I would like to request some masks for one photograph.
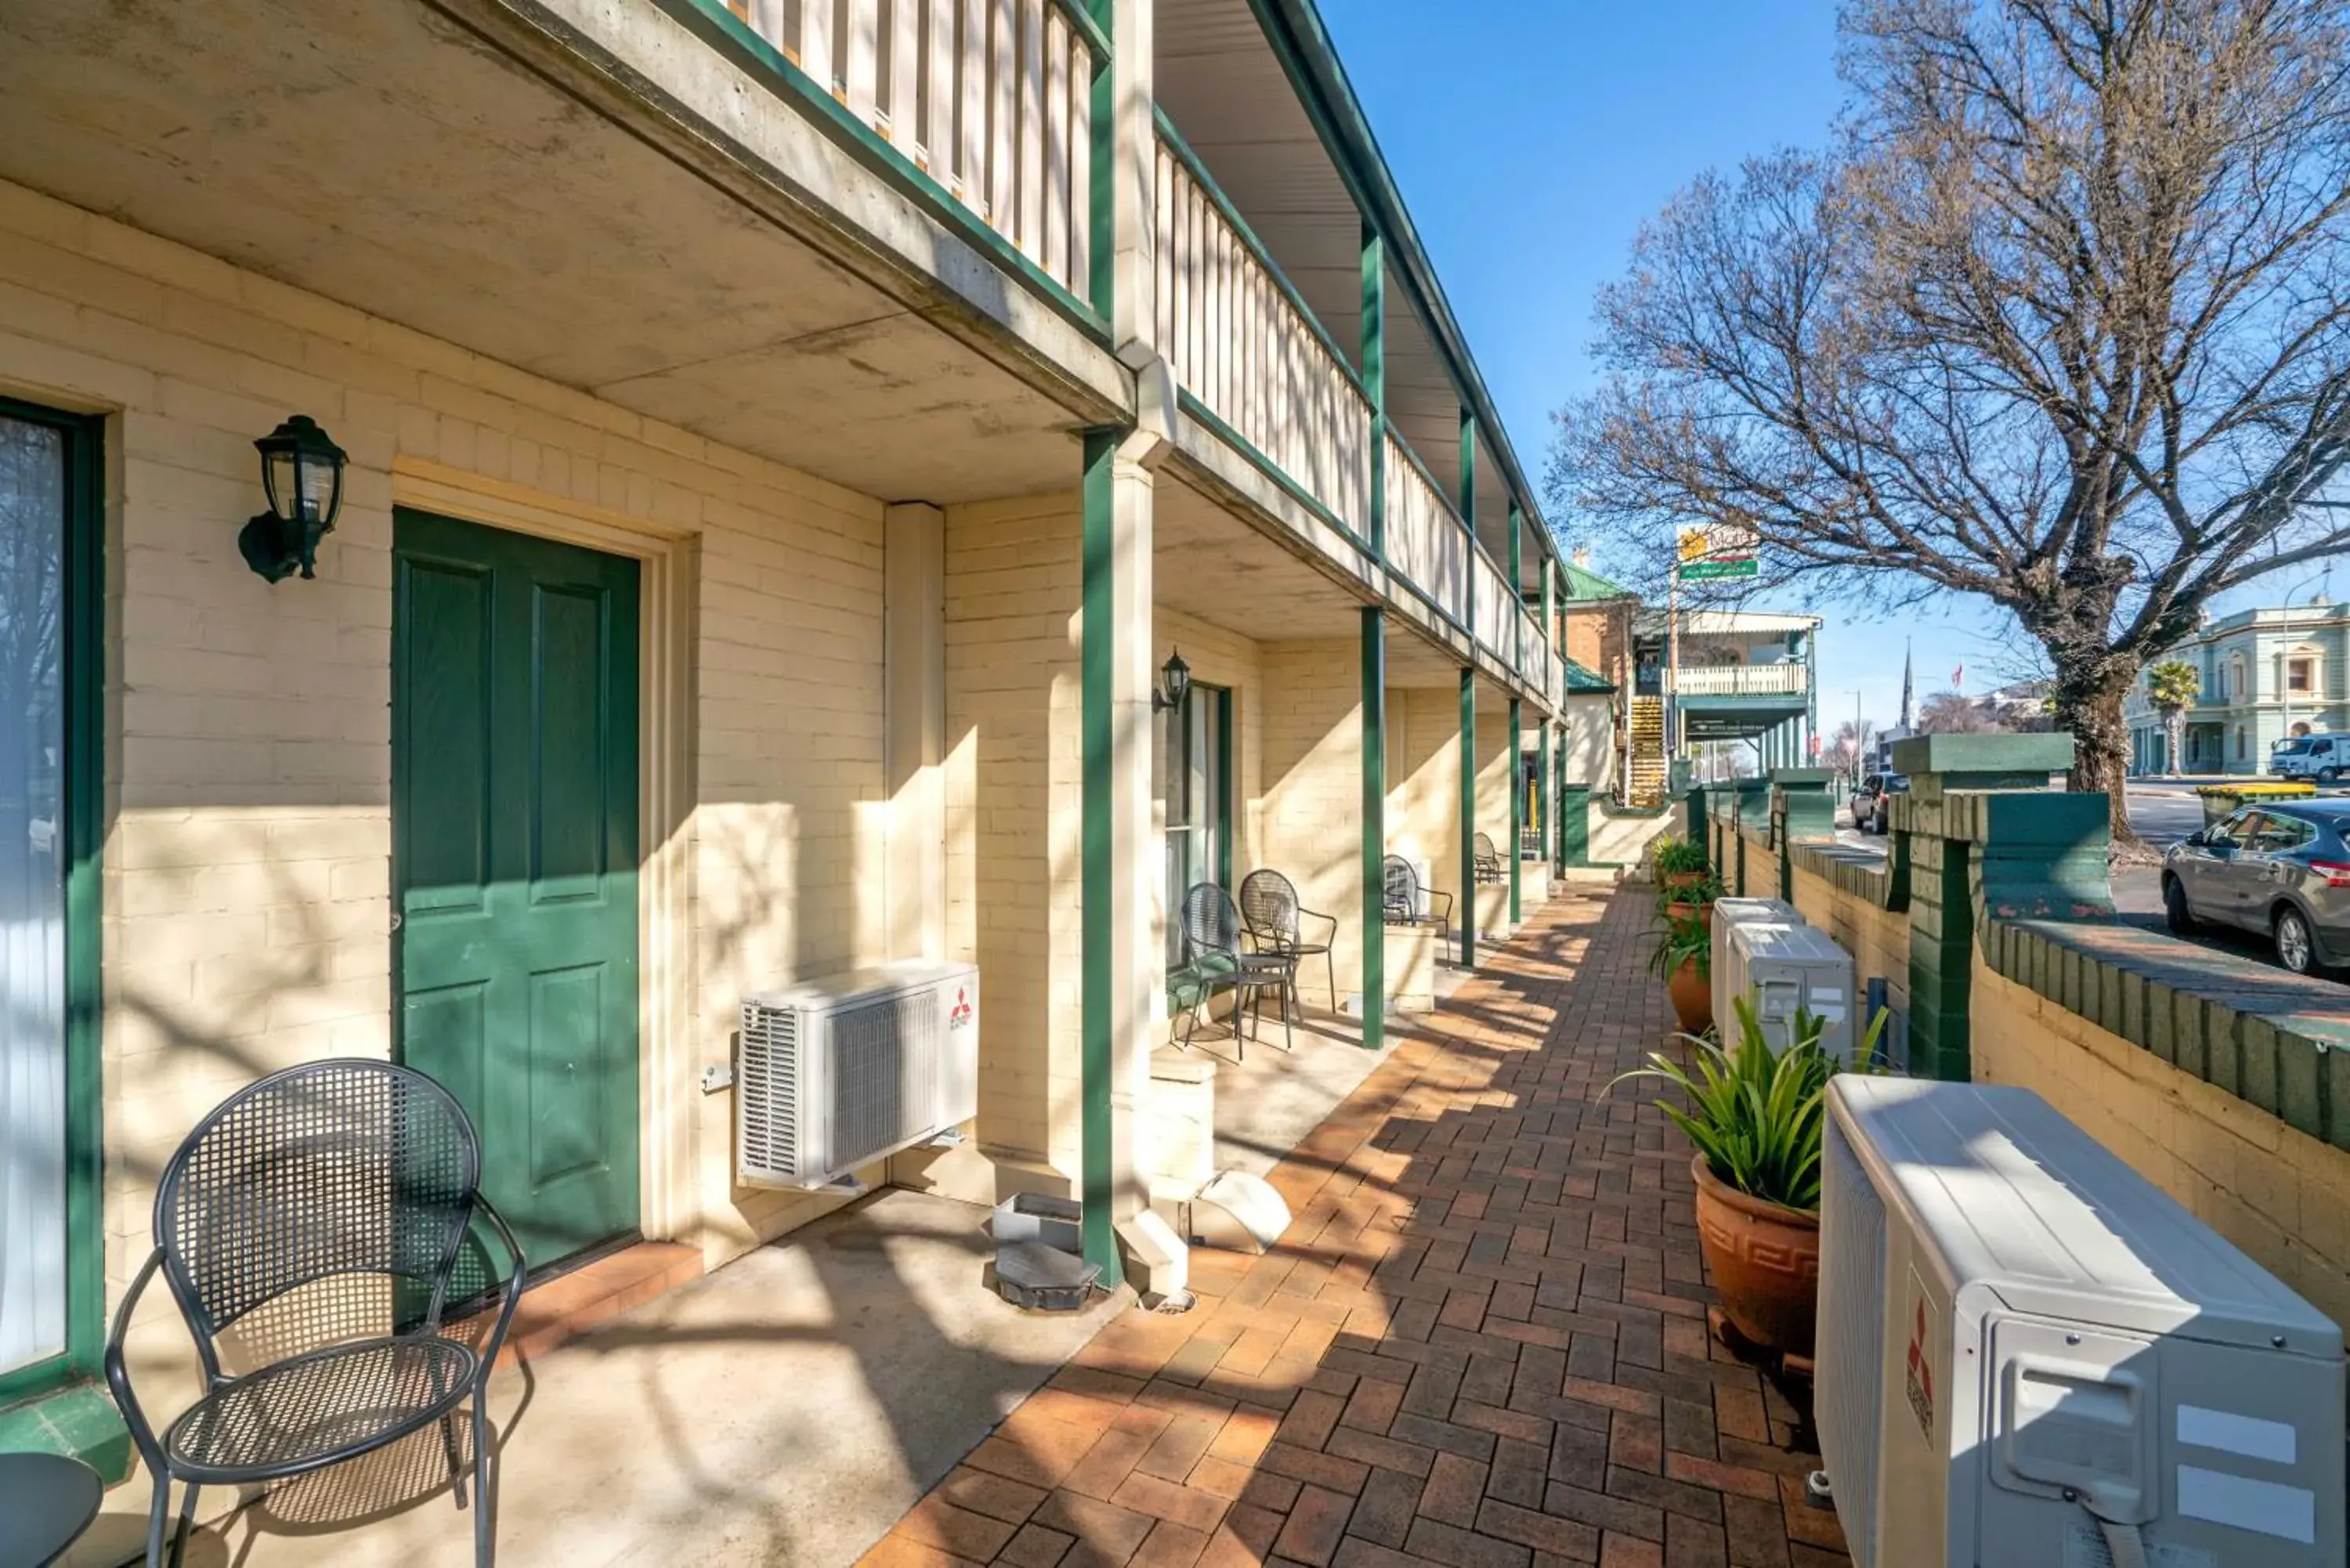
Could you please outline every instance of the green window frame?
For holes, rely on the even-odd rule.
[[[1204,879],[1232,889],[1233,747],[1233,694],[1229,688],[1193,682],[1182,705],[1159,716],[1163,763],[1159,774],[1165,818],[1164,896],[1167,913],[1166,962],[1171,971],[1181,963],[1181,903],[1188,888]]]
[[[63,1353],[0,1372],[0,1406],[14,1404],[99,1374],[104,1334],[103,1219],[101,1210],[99,980],[103,789],[103,634],[104,419],[0,397],[0,418],[55,431],[62,441],[64,504],[58,634],[60,671],[59,847],[63,859],[64,1127],[66,1257],[66,1342]]]

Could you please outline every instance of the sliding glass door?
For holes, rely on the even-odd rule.
[[[1180,708],[1161,715],[1163,801],[1165,811],[1165,907],[1167,910],[1167,962],[1171,969],[1182,961],[1181,919],[1184,896],[1193,885],[1211,881],[1231,889],[1230,774],[1232,695],[1229,690],[1194,683]]]
[[[88,1368],[94,1324],[97,1243],[91,1123],[95,1100],[96,918],[96,430],[94,422],[0,400],[0,1397]]]

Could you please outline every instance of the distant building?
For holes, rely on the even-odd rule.
[[[2131,774],[2241,774],[2261,772],[2273,745],[2293,735],[2350,730],[2350,606],[2318,598],[2304,606],[2251,609],[2219,618],[2148,665],[2179,658],[2196,668],[2201,680],[2199,700],[2185,714],[2182,755],[2173,759],[2164,718],[2153,704],[2145,670],[2125,700],[2125,716],[2131,732]]]

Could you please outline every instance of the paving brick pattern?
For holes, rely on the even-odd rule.
[[[1296,1218],[1265,1256],[1194,1252],[1198,1305],[1184,1315],[1127,1314],[1024,1404],[866,1557],[869,1568],[1003,1563],[1020,1568],[1822,1568],[1847,1563],[1835,1516],[1803,1504],[1800,1476],[1818,1460],[1801,1445],[1797,1414],[1771,1382],[1709,1339],[1686,1146],[1633,1088],[1607,1096],[1607,1081],[1668,1034],[1659,987],[1646,971],[1647,898],[1555,898],[1492,963],[1409,1037],[1271,1177]]]

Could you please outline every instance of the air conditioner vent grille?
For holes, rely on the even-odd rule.
[[[835,1013],[829,1037],[831,1095],[828,1147],[837,1164],[849,1165],[902,1142],[907,1129],[934,1116],[940,1010],[933,992],[890,996]]]
[[[746,1170],[789,1176],[796,1170],[800,1149],[795,1087],[799,1076],[800,1012],[795,1009],[753,1005],[744,1006],[737,1089],[741,1138],[740,1158]]]

